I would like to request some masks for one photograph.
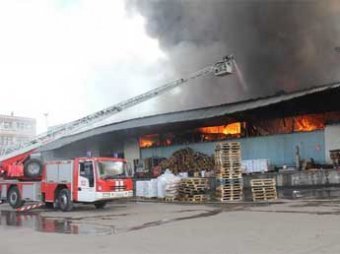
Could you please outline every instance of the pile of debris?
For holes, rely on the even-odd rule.
[[[190,148],[185,148],[174,152],[170,158],[162,161],[159,165],[163,170],[169,169],[175,174],[182,172],[187,172],[193,176],[195,172],[197,173],[203,171],[212,171],[214,168],[214,160],[212,157],[200,152],[194,152],[194,150]]]
[[[243,200],[243,187],[241,167],[241,158],[240,143],[236,142],[224,142],[216,145],[215,153],[216,175],[217,186],[216,191],[216,196],[217,200],[222,201],[228,201]]]
[[[271,179],[253,179],[250,181],[253,200],[254,201],[262,201],[275,200],[277,199],[276,182],[274,178],[273,179],[269,178]]]
[[[179,193],[179,199],[180,201],[193,202],[202,202],[207,201],[208,197],[207,193],[209,188],[208,183],[208,179],[206,178],[186,178],[181,180],[178,191]]]

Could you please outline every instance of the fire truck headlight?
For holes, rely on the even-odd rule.
[[[98,186],[98,191],[102,191],[102,186]]]

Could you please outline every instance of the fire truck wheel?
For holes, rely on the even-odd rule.
[[[24,171],[25,177],[32,178],[36,178],[41,176],[43,166],[41,161],[37,159],[28,159],[24,164]]]
[[[14,186],[10,188],[7,194],[7,200],[11,207],[15,209],[18,208],[22,207],[24,204],[24,200],[21,199],[21,196],[19,190],[16,186]]]
[[[58,203],[60,210],[65,211],[71,211],[73,208],[73,203],[71,199],[71,194],[69,190],[67,189],[61,189],[58,195]]]
[[[106,202],[104,201],[105,202],[100,202],[94,203],[94,204],[97,210],[98,209],[102,209],[106,206]]]

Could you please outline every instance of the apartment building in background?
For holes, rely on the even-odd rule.
[[[23,143],[33,138],[36,134],[36,120],[32,118],[14,116],[14,114],[9,115],[0,115],[0,150],[2,150],[9,146]]]

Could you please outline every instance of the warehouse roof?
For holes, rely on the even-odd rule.
[[[172,124],[196,121],[235,114],[259,108],[264,108],[269,106],[315,94],[340,88],[340,83],[333,83],[330,84],[306,89],[289,93],[283,93],[265,97],[232,103],[208,107],[162,114],[136,118],[120,121],[110,117],[101,121],[95,125],[89,126],[80,130],[76,133],[62,138],[44,146],[39,150],[43,151],[55,149],[59,148],[63,146],[83,139],[102,134],[116,131],[156,126],[167,124]]]

